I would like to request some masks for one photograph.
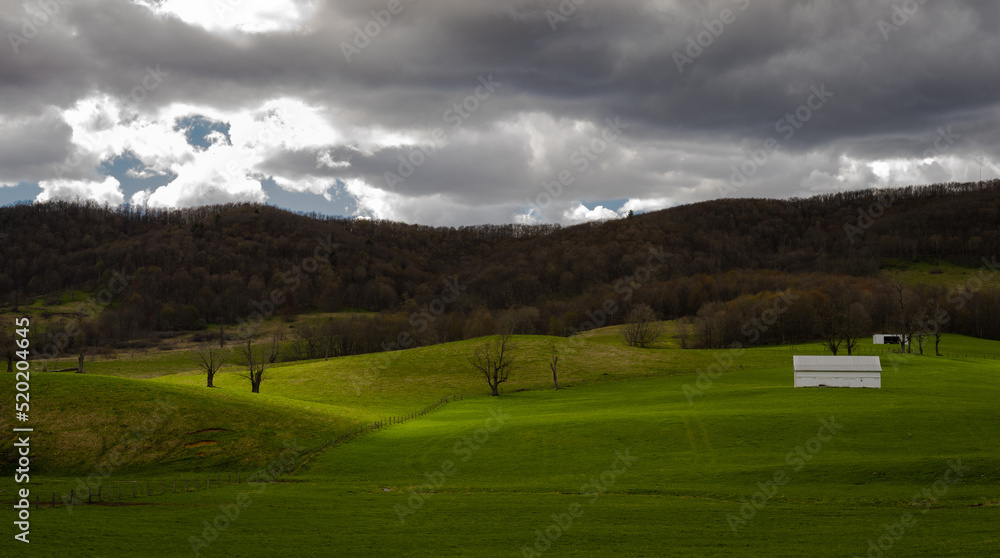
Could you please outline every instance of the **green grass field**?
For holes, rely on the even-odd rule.
[[[792,388],[791,355],[823,353],[817,344],[753,349],[736,356],[724,351],[625,348],[614,341],[615,330],[600,330],[576,340],[520,336],[520,367],[501,398],[492,398],[465,360],[475,340],[394,353],[299,363],[276,368],[257,396],[232,373],[221,374],[213,391],[203,387],[204,378],[188,370],[147,380],[70,374],[33,374],[34,461],[44,472],[32,476],[33,492],[66,494],[113,448],[132,448],[122,434],[155,414],[157,401],[167,398],[177,408],[141,431],[140,448],[101,482],[105,491],[115,480],[164,479],[252,470],[276,458],[287,446],[314,447],[365,422],[411,413],[448,395],[466,395],[420,418],[366,434],[322,451],[296,472],[273,483],[226,485],[191,492],[117,498],[103,505],[32,510],[31,545],[0,546],[26,556],[818,556],[997,556],[1000,550],[1000,363],[1000,343],[946,335],[941,349],[958,357],[885,354],[882,390]],[[560,390],[553,391],[547,361],[554,346],[560,355]],[[713,379],[698,372],[718,361],[729,366]],[[1,496],[10,499],[14,485],[8,475],[0,483]],[[882,351],[865,342],[861,352]]]
[[[950,289],[963,287],[969,279],[975,276],[980,266],[969,267],[957,265],[946,261],[932,260],[917,260],[890,258],[882,262],[881,271],[891,276],[899,276],[903,282],[909,285],[943,286]]]

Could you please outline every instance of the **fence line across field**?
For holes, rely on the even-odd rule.
[[[51,492],[51,502],[42,500],[42,491],[35,491],[34,508],[38,509],[46,506],[51,508],[110,502],[120,502],[126,499],[210,489],[214,486],[219,487],[235,484],[275,482],[279,477],[296,472],[308,461],[320,452],[338,443],[342,443],[360,435],[422,417],[446,403],[464,400],[463,394],[444,397],[421,410],[360,425],[351,432],[337,437],[316,448],[310,449],[286,461],[276,468],[264,468],[247,472],[237,471],[234,476],[233,472],[178,476],[167,479],[128,480],[109,481],[107,485],[102,483],[95,487],[88,487],[86,494],[71,489],[68,495],[58,496],[56,492]],[[12,502],[17,506],[19,499],[16,495]],[[124,498],[122,488],[125,484]]]

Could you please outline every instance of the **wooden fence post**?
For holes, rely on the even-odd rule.
[[[71,490],[70,495],[70,506],[74,506],[74,502],[75,490]]]
[[[87,503],[90,504],[92,503],[92,488],[88,486],[88,494]]]

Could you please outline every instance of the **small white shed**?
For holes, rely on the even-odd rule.
[[[881,388],[881,371],[880,358],[876,356],[793,356],[794,376],[794,387],[841,387],[864,388]]]
[[[877,345],[882,344],[896,345],[900,344],[900,339],[907,337],[903,334],[875,334],[873,337],[873,344]],[[907,344],[909,341],[907,338]]]

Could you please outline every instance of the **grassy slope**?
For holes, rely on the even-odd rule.
[[[980,266],[970,267],[956,265],[945,261],[912,260],[895,258],[885,260],[882,265],[882,270],[892,276],[899,276],[906,284],[911,285],[944,286],[950,289],[958,288],[964,286],[968,280],[975,276]]]
[[[93,374],[34,374],[33,390],[44,395],[33,416],[38,425],[58,434],[45,439],[40,447],[46,458],[43,464],[50,472],[71,471],[124,447],[122,438],[142,414],[156,409],[155,401],[171,396],[180,410],[148,434],[150,451],[136,453],[124,461],[143,467],[155,461],[170,470],[205,470],[238,463],[265,462],[282,448],[278,440],[299,437],[316,442],[352,430],[356,424],[405,415],[419,410],[445,396],[486,394],[486,384],[473,374],[465,358],[479,341],[472,340],[399,352],[282,365],[269,370],[260,395],[253,395],[233,367],[217,376],[215,390],[204,389],[204,376],[193,371],[160,376],[151,382],[106,377]],[[564,387],[622,375],[688,375],[716,363],[715,354],[723,361],[728,354],[697,350],[639,350],[621,346],[615,327],[585,333],[583,340],[524,335],[517,339],[521,352],[518,371],[504,388],[507,393],[551,386],[548,358],[554,346],[560,356],[560,382]],[[753,349],[735,361],[734,369],[787,366],[793,354],[822,354],[822,348],[814,344]],[[993,360],[1000,351],[1000,344],[958,336],[946,336],[942,348],[947,355],[988,354]],[[231,432],[199,437],[188,434],[229,423]],[[194,452],[182,446],[202,439],[218,442]],[[890,350],[864,342],[861,352]],[[258,414],[245,403],[259,401],[266,403]],[[173,354],[174,362],[190,362],[190,355]],[[7,441],[0,449],[7,456],[11,441]],[[143,360],[137,370],[153,365],[151,361]],[[250,446],[243,442],[251,438],[259,441]]]
[[[732,556],[858,556],[905,512],[914,513],[917,521],[893,546],[893,556],[991,556],[1000,544],[995,527],[1000,517],[1000,373],[991,361],[888,356],[881,390],[792,390],[790,367],[734,370],[723,374],[691,404],[681,390],[695,379],[688,375],[513,393],[501,399],[478,397],[450,404],[424,418],[385,430],[326,452],[288,483],[227,487],[211,491],[143,498],[158,505],[137,508],[100,506],[35,512],[33,551],[51,554],[72,540],[76,555],[183,555],[191,552],[189,537],[198,535],[219,515],[219,505],[234,502],[243,491],[251,503],[201,556],[260,556],[275,552],[298,555],[516,556],[574,502],[584,511],[545,554],[555,556]],[[737,535],[730,530],[725,518],[779,469],[791,479]],[[398,521],[394,505],[406,506],[410,493],[447,460],[455,461],[457,472],[403,524]],[[933,484],[956,458],[972,470],[924,514],[909,503],[914,493]],[[821,419],[832,416],[843,427],[797,472],[785,456],[817,434]],[[611,469],[617,449],[639,458],[593,503],[579,494],[581,485]],[[511,418],[463,462],[453,449],[456,443],[476,433],[499,407]],[[747,352],[746,362],[770,360],[779,348]],[[118,526],[127,523],[138,537],[121,537]],[[986,351],[996,344],[968,341]]]
[[[295,399],[337,404],[354,409],[359,419],[373,420],[414,411],[446,395],[489,393],[485,382],[474,374],[466,358],[482,340],[470,340],[395,352],[298,363],[274,369],[262,387],[262,392]],[[554,346],[560,356],[560,382],[565,385],[586,380],[593,381],[606,375],[637,374],[673,374],[690,373],[713,362],[709,351],[645,351],[619,346],[546,336],[517,336],[518,368],[504,388],[507,393],[525,389],[552,386],[548,360]],[[204,382],[202,374],[190,373],[159,377],[155,381],[198,386]],[[216,384],[227,390],[246,390],[248,384],[233,372],[217,376]]]
[[[148,474],[169,470],[191,471],[247,468],[265,461],[281,451],[286,443],[317,444],[336,433],[345,431],[355,423],[333,406],[234,391],[201,389],[142,381],[90,375],[36,373],[31,376],[32,411],[30,424],[37,432],[34,438],[34,468],[40,472],[88,474],[100,463],[114,463],[117,474],[141,472]],[[4,393],[13,393],[12,377],[5,374],[2,378]],[[4,456],[10,456],[13,440],[5,440],[1,449]],[[5,413],[0,423],[8,433],[11,417]],[[216,442],[188,448],[184,446],[205,441]]]

